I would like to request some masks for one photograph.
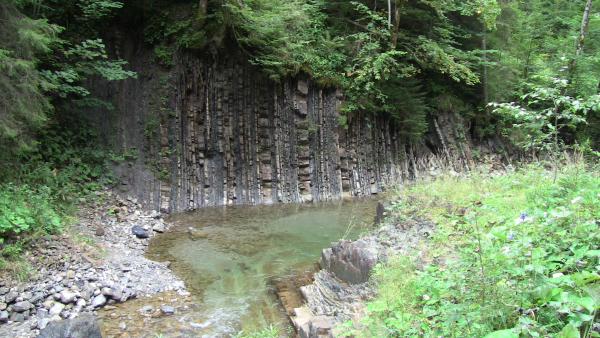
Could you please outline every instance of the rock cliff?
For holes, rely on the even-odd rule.
[[[443,161],[453,163],[458,171],[466,168],[470,160],[469,141],[462,138],[457,146],[456,129],[462,128],[462,122],[457,116],[440,116],[434,122],[428,136],[421,142],[411,144],[403,136],[401,125],[383,116],[356,113],[342,119],[339,115],[344,96],[337,89],[320,87],[308,78],[301,76],[281,82],[272,81],[248,62],[243,54],[233,46],[230,53],[218,52],[199,54],[180,52],[173,56],[173,66],[163,67],[157,61],[153,51],[133,36],[128,37],[117,32],[109,41],[115,54],[127,60],[139,76],[116,84],[94,83],[95,92],[116,107],[112,111],[97,109],[88,114],[93,124],[99,127],[102,139],[116,151],[125,155],[125,161],[115,164],[115,171],[121,182],[119,191],[134,196],[147,207],[170,212],[220,205],[315,201],[338,199],[347,196],[364,196],[379,193],[388,185],[418,176],[420,172],[441,166]]]

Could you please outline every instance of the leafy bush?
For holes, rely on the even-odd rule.
[[[416,336],[437,337],[598,337],[591,330],[600,306],[599,244],[600,236],[597,223],[600,218],[600,180],[597,169],[571,166],[563,169],[555,183],[552,174],[536,166],[502,176],[476,175],[468,179],[447,178],[428,183],[420,183],[402,192],[394,207],[401,217],[428,217],[437,222],[439,227],[427,250],[427,264],[421,269],[413,268],[419,264],[408,259],[398,259],[378,268],[374,277],[379,283],[379,296],[369,304],[363,331],[357,335],[396,337]]]
[[[0,239],[9,235],[17,234],[39,230],[50,232],[55,231],[61,227],[62,223],[62,219],[53,207],[53,199],[51,195],[51,190],[47,187],[42,187],[35,190],[26,185],[18,186],[12,184],[0,185]]]
[[[62,229],[75,201],[111,182],[106,172],[107,153],[94,143],[95,137],[81,122],[77,127],[61,129],[70,122],[63,121],[61,125],[51,125],[38,136],[40,141],[34,150],[21,152],[15,161],[0,171],[0,244],[4,243],[4,247],[0,246],[1,254],[8,257],[15,256],[10,251],[23,245],[19,241],[31,235],[57,232]],[[72,132],[68,130],[78,130],[78,132]]]

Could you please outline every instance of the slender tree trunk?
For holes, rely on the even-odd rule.
[[[392,22],[391,24],[392,18],[392,11],[391,0],[389,0],[387,1],[388,7],[388,28],[391,28]]]
[[[394,17],[394,21],[392,35],[392,49],[395,49],[397,45],[398,37],[399,33],[400,17],[400,12],[402,5],[402,0],[396,0],[395,3]]]
[[[206,15],[207,12],[208,0],[199,0],[199,9],[202,14]]]
[[[574,75],[577,60],[583,53],[585,43],[585,39],[589,28],[590,14],[592,7],[592,0],[587,0],[583,15],[580,29],[580,33],[577,41],[576,50],[576,54],[569,64],[568,71],[568,80],[570,83]]]
[[[488,77],[488,72],[487,41],[487,30],[484,23],[483,28],[482,44],[483,56],[483,91],[484,101],[486,112],[488,109],[489,98]]]

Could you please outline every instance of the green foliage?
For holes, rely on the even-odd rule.
[[[16,186],[10,183],[0,186],[0,238],[3,238],[14,235],[41,230],[47,232],[52,232],[58,230],[62,225],[62,220],[58,213],[52,208],[53,198],[50,188],[42,186],[36,189],[33,189],[26,185]]]
[[[12,3],[10,1],[0,3],[0,117],[2,121],[0,128],[0,158],[7,157],[23,148],[31,146],[32,133],[46,121],[46,113],[51,110],[50,100],[45,95],[45,89],[50,85],[37,69],[38,63],[36,54],[49,52],[52,45],[61,29],[55,25],[51,25],[44,19],[35,20],[22,15]]]
[[[232,337],[236,338],[278,338],[282,336],[282,333],[280,329],[275,326],[271,325],[270,326],[261,330],[253,332],[247,333],[243,331],[242,331]]]
[[[83,124],[65,121],[60,124],[54,124],[45,129],[38,139],[39,143],[35,150],[20,153],[18,161],[8,165],[0,172],[0,244],[5,243],[5,247],[0,250],[1,254],[10,258],[12,249],[22,247],[18,235],[34,236],[40,234],[57,232],[62,230],[71,212],[74,203],[111,182],[105,164],[107,160],[106,153],[94,143],[95,137]]]
[[[560,79],[553,79],[554,86],[548,88],[533,85],[531,92],[525,94],[520,97],[521,102],[501,103],[493,103],[494,112],[500,115],[508,124],[504,131],[511,141],[527,150],[551,152],[556,156],[564,147],[563,135],[574,133],[580,125],[586,123],[586,118],[590,111],[600,112],[600,95],[594,95],[577,99],[565,94],[568,84],[566,80]]]
[[[379,282],[379,296],[368,305],[368,316],[364,322],[365,328],[358,336],[404,337],[409,336],[440,337],[592,337],[591,328],[600,307],[600,276],[598,271],[600,234],[597,223],[600,212],[600,178],[596,167],[572,165],[563,168],[555,183],[550,173],[533,165],[518,171],[494,177],[482,172],[466,179],[444,178],[431,182],[418,184],[403,191],[394,207],[398,217],[427,217],[437,222],[438,227],[425,252],[418,255],[424,258],[426,264],[420,269],[410,258],[391,260],[389,264],[377,268],[374,279]]]
[[[566,67],[569,61],[576,58],[576,41],[586,0],[533,0],[524,2],[512,0],[499,2],[502,10],[497,23],[497,30],[488,34],[490,48],[496,52],[490,54],[493,64],[490,68],[490,96],[492,101],[509,101],[528,90],[527,84],[533,82],[540,86],[551,86],[547,79],[554,77],[567,78]],[[574,70],[573,78],[568,93],[573,97],[594,95],[598,92],[598,82],[600,78],[600,46],[598,36],[600,32],[600,17],[592,14],[588,35],[586,39],[584,53],[577,58],[577,66]],[[600,4],[595,1],[593,7],[597,9]]]
[[[270,77],[277,80],[301,72],[307,73],[323,85],[332,85],[343,89],[345,96],[344,111],[349,114],[356,111],[385,114],[395,119],[409,137],[419,137],[426,129],[427,114],[434,113],[437,108],[423,99],[429,89],[419,85],[429,73],[449,81],[447,86],[463,85],[470,86],[479,83],[479,78],[474,69],[479,59],[464,43],[470,38],[465,28],[455,21],[451,21],[450,16],[482,16],[488,25],[493,26],[499,9],[495,1],[421,1],[413,2],[393,1],[398,14],[394,16],[395,25],[390,24],[384,1],[372,1],[329,2],[314,0],[282,1],[278,0],[226,1],[225,12],[221,16],[226,24],[230,26],[238,43],[251,55],[252,61],[266,71]]]
[[[0,127],[0,150],[6,159],[14,158],[19,152],[35,146],[35,134],[48,122],[48,113],[54,110],[64,111],[67,106],[90,101],[78,100],[90,95],[84,84],[90,77],[98,76],[110,81],[121,80],[135,76],[133,72],[124,70],[125,62],[121,60],[110,60],[104,44],[101,39],[97,38],[101,20],[106,18],[113,10],[122,7],[122,2],[106,0],[82,0],[62,1],[48,0],[42,1],[11,0],[0,3],[0,99],[2,123]]]

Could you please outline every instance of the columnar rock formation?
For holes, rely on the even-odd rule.
[[[340,124],[341,93],[335,89],[320,87],[308,78],[299,77],[281,82],[271,81],[237,53],[217,56],[177,55],[174,66],[167,69],[157,66],[150,51],[129,42],[119,50],[138,73],[138,79],[128,80],[114,88],[99,86],[98,93],[112,101],[116,108],[112,113],[96,112],[94,120],[116,149],[130,156],[130,161],[116,165],[116,171],[123,184],[120,188],[127,193],[137,196],[140,202],[151,208],[174,211],[221,205],[333,200],[346,196],[364,196],[381,192],[385,186],[415,175],[419,170],[428,169],[428,163],[417,161],[431,155],[422,147],[408,146],[402,137],[401,129],[388,119],[371,115],[353,114]]]

